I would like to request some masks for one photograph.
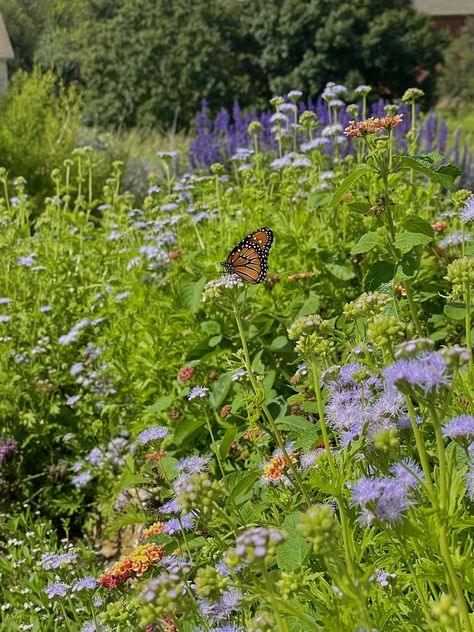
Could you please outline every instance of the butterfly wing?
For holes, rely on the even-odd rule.
[[[273,232],[268,227],[263,227],[246,236],[245,240],[253,245],[259,246],[262,250],[267,252],[269,251],[273,241]]]
[[[248,282],[255,284],[262,282],[265,278],[268,270],[268,254],[273,241],[273,232],[268,227],[263,227],[251,233],[246,237],[231,251],[226,260],[222,265],[228,271],[236,274]]]

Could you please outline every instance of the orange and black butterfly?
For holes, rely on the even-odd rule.
[[[266,227],[262,227],[251,233],[246,237],[235,247],[232,250],[225,261],[221,264],[227,272],[236,274],[246,281],[255,284],[262,282],[266,277],[268,269],[268,254],[273,241],[273,234],[272,230]]]

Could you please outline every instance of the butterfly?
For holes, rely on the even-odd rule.
[[[255,284],[262,282],[266,277],[268,269],[268,254],[273,241],[273,231],[267,227],[262,227],[246,236],[239,244],[232,249],[225,261],[221,263],[224,269],[230,273],[236,274],[246,281]]]

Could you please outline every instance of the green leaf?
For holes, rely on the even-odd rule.
[[[378,261],[371,266],[365,275],[364,284],[365,289],[370,291],[378,288],[381,284],[389,282],[393,279],[395,271],[395,265],[392,263],[384,261]]]
[[[310,550],[310,544],[302,536],[296,535],[298,536],[292,536],[291,539],[278,546],[276,556],[277,564],[280,569],[284,571],[293,571],[300,567],[303,563]]]
[[[337,264],[333,263],[329,263],[324,266],[333,276],[340,280],[346,281],[350,280],[355,277],[355,273],[353,269],[352,264],[349,263],[345,265]]]
[[[412,169],[430,178],[432,181],[437,183],[446,188],[450,188],[454,183],[455,179],[462,174],[461,170],[453,164],[445,165],[434,170],[423,157],[400,156],[397,161],[398,166],[403,169]]]
[[[364,163],[359,165],[344,179],[336,190],[331,200],[330,205],[333,208],[338,204],[343,196],[352,186],[358,179],[367,174],[372,172],[374,170],[366,164]]]
[[[297,314],[297,317],[305,316],[316,313],[319,309],[320,301],[319,295],[315,294],[316,293],[311,292],[307,300],[303,304]]]
[[[275,420],[276,425],[292,430],[304,431],[311,431],[315,430],[315,424],[311,422],[304,417],[297,415],[289,415],[287,416],[280,417]]]
[[[145,415],[157,413],[161,412],[167,409],[171,405],[172,401],[172,396],[162,396],[153,404],[144,409],[144,413]]]
[[[359,240],[355,246],[351,250],[351,254],[359,254],[368,252],[378,244],[377,233],[373,231],[370,231],[361,236]]]
[[[237,427],[228,427],[222,439],[219,444],[219,454],[221,459],[225,459],[228,454],[233,441],[234,441],[237,431]]]
[[[232,384],[232,380],[230,375],[224,372],[212,386],[211,391],[209,398],[209,402],[211,407],[215,410],[219,408],[222,404],[228,393]]]
[[[287,541],[278,546],[276,555],[277,563],[280,569],[286,571],[293,571],[301,566],[309,552],[310,548],[310,544],[296,531],[296,526],[302,514],[301,512],[293,512],[287,516],[282,525],[283,530],[287,532],[289,537]]]
[[[456,321],[461,321],[465,320],[466,316],[466,308],[465,304],[446,304],[444,307],[444,314],[449,318]]]
[[[433,152],[418,154],[413,157],[429,166],[440,163],[445,157],[441,154]]]
[[[221,341],[223,337],[221,334],[218,334],[211,337],[208,342],[209,347],[212,347],[210,348],[217,346]]]
[[[270,350],[273,351],[280,351],[284,349],[288,346],[289,342],[287,337],[283,335],[276,337],[272,342],[270,346]]]
[[[421,233],[433,238],[434,232],[431,226],[427,221],[420,217],[411,213],[410,215],[404,217],[400,224],[408,231],[414,233]]]
[[[194,314],[199,309],[203,289],[206,282],[206,277],[202,277],[197,281],[182,281],[179,287],[179,291],[182,302],[189,311]]]
[[[362,214],[366,214],[370,211],[371,206],[370,202],[366,201],[360,201],[356,202],[352,202],[347,205],[350,211]]]
[[[181,420],[178,424],[175,430],[173,437],[173,442],[178,446],[184,443],[189,437],[206,423],[204,418],[201,416],[192,420],[186,419]]]
[[[331,201],[331,194],[326,191],[322,190],[315,190],[310,193],[308,199],[308,206],[310,209],[322,206],[324,206]]]
[[[249,471],[236,471],[238,472],[233,472],[226,477],[227,486],[229,490],[231,499],[236,500],[249,490],[259,478],[261,474],[259,471],[247,472]]]
[[[398,234],[395,239],[394,244],[402,253],[406,253],[410,251],[415,247],[421,245],[425,245],[431,241],[433,238],[423,233],[419,233],[405,232],[404,233]]]

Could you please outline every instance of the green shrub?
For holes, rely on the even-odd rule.
[[[6,168],[12,177],[25,174],[28,180],[27,190],[32,195],[44,195],[51,192],[53,184],[50,177],[52,169],[61,166],[64,159],[70,155],[75,143],[80,122],[79,103],[76,92],[73,88],[64,89],[52,72],[43,73],[36,68],[30,75],[21,70],[16,74],[7,93],[0,101],[0,166]]]
[[[474,76],[472,70],[474,63],[474,19],[469,19],[462,30],[459,38],[455,39],[446,50],[444,64],[439,83],[439,90],[440,96],[446,103],[450,107],[454,108],[463,107],[470,109],[474,100]]]

